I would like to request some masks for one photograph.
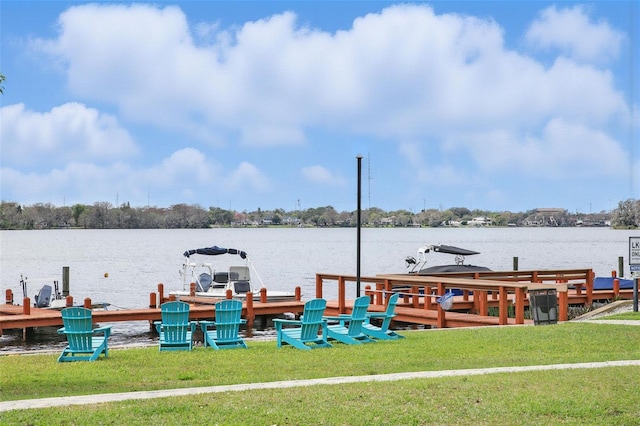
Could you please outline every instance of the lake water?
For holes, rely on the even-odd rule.
[[[61,283],[62,268],[67,265],[70,270],[70,292],[77,304],[89,297],[95,302],[108,302],[114,308],[141,308],[149,305],[149,294],[156,291],[158,283],[165,283],[165,293],[182,288],[181,268],[184,251],[213,245],[236,248],[247,252],[262,280],[269,289],[292,291],[300,285],[304,300],[315,297],[315,273],[356,274],[356,228],[215,228],[190,230],[89,230],[0,231],[0,286],[3,298],[7,287],[13,290],[15,303],[21,303],[23,295],[20,285],[21,274],[29,278],[28,296],[32,299],[42,285],[56,279]],[[466,263],[486,266],[494,270],[511,270],[514,256],[519,258],[519,270],[591,268],[599,276],[609,276],[612,270],[618,270],[618,257],[624,257],[625,273],[628,277],[628,242],[630,236],[639,236],[639,231],[613,230],[609,228],[363,228],[361,232],[361,276],[406,272],[405,257],[415,255],[419,247],[428,244],[447,244],[478,251],[482,254],[467,257]],[[35,340],[23,343],[20,334],[6,332],[0,339],[0,352],[37,348],[51,344],[62,345],[62,340],[50,330],[36,330]],[[145,323],[112,323],[115,341],[154,339]],[[453,263],[451,255],[433,254],[431,265]],[[241,260],[236,256],[221,256],[233,260]],[[332,298],[333,294],[325,291],[325,297]]]

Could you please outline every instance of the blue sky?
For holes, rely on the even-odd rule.
[[[484,2],[254,1],[118,2],[6,1],[0,2],[0,70],[6,77],[0,101],[0,199],[28,205],[44,201],[58,206],[97,202],[164,207],[180,203],[245,211],[333,206],[339,211],[356,209],[357,155],[362,155],[362,205],[386,210],[461,207],[473,209],[523,211],[540,207],[560,207],[585,213],[608,210],[627,198],[640,198],[640,6],[638,2]]]

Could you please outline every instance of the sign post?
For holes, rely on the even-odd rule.
[[[630,267],[631,275],[634,280],[633,289],[633,311],[638,313],[638,283],[640,276],[640,237],[629,237],[629,263]]]

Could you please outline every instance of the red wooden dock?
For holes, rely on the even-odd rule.
[[[596,300],[613,300],[617,298],[632,298],[631,292],[615,288],[610,291],[593,291],[593,273],[590,269],[582,270],[479,272],[471,274],[448,273],[437,276],[423,276],[414,274],[380,275],[373,277],[360,277],[360,282],[367,284],[363,292],[371,297],[370,311],[384,311],[386,295],[399,291],[403,296],[396,308],[396,321],[440,328],[488,325],[505,325],[528,324],[533,322],[525,318],[525,307],[529,305],[528,292],[535,290],[555,290],[558,298],[558,321],[567,321],[569,305],[589,305]],[[27,297],[20,306],[13,304],[13,295],[7,290],[6,304],[0,306],[0,334],[7,329],[27,329],[37,327],[62,327],[62,321],[60,311],[31,307]],[[149,308],[118,310],[94,310],[93,316],[96,322],[103,323],[126,321],[146,321],[152,323],[161,319],[160,303],[170,299],[164,297],[163,284],[158,284],[158,293],[151,293]],[[356,276],[328,274],[316,274],[316,297],[323,298],[324,288],[337,285],[338,299],[327,302],[327,315],[333,315],[350,312],[353,298],[347,298],[347,291],[355,295]],[[266,293],[261,293],[259,301],[254,301],[251,293],[243,304],[243,317],[252,325],[256,318],[268,318],[286,313],[301,314],[304,305],[297,287],[295,300],[283,302],[266,302]],[[192,320],[211,319],[215,317],[215,299],[191,296],[180,299],[191,304],[190,316]],[[446,312],[435,300],[434,295],[443,295],[449,289],[461,289],[464,294],[455,297],[452,309]],[[489,315],[489,308],[497,308],[497,316]],[[91,301],[85,298],[84,305],[91,308]]]

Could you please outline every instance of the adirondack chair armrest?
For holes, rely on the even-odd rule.
[[[328,332],[328,324],[326,320],[323,320],[321,324],[322,332],[322,336],[325,337],[327,336]]]
[[[334,316],[323,316],[322,319],[326,322],[330,322],[335,323],[337,322],[343,325],[351,320],[352,316],[345,314],[340,314],[342,315]]]
[[[189,321],[189,325],[192,333],[193,332],[196,330],[198,323],[198,321]]]
[[[273,322],[276,328],[276,330],[279,330],[283,328],[283,325],[289,324],[290,325],[295,325],[300,326],[302,323],[302,321],[298,320],[278,319],[274,319]]]
[[[111,332],[112,326],[103,326],[94,329],[91,331],[95,334],[99,334],[100,333],[104,334],[104,337],[107,338],[109,337]]]
[[[366,315],[367,318],[378,318],[395,317],[396,315],[395,313],[390,315],[387,314],[383,312],[373,312],[369,313],[369,311]]]
[[[199,323],[203,331],[205,331],[210,327],[211,327],[215,326],[215,322],[210,320],[200,320]]]

